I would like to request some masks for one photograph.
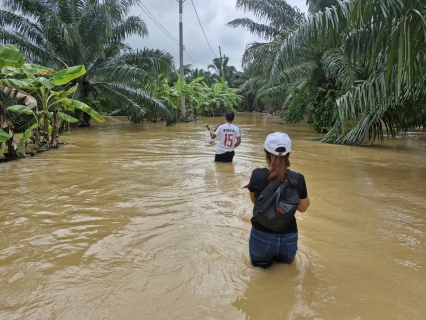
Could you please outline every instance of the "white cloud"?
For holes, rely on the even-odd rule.
[[[237,18],[249,17],[256,20],[251,13],[235,9],[235,1],[223,0],[193,0],[206,36],[214,52],[209,48],[198,21],[191,0],[185,0],[183,7],[183,39],[186,52],[195,60],[195,67],[206,69],[215,57],[219,56],[219,46],[221,46],[222,54],[230,58],[229,65],[233,65],[241,71],[241,59],[246,45],[252,42],[261,40],[242,28],[230,28],[225,24]],[[134,7],[129,14],[139,16],[147,23],[149,36],[143,39],[133,36],[127,40],[127,44],[136,49],[145,47],[164,50],[170,53],[174,57],[176,66],[179,66],[179,46],[159,28],[151,18],[139,7]],[[149,11],[175,39],[179,41],[179,3],[175,0],[142,0],[143,4]],[[288,4],[298,7],[303,13],[308,11],[304,0],[287,0]],[[184,55],[184,64],[194,64],[185,53]]]

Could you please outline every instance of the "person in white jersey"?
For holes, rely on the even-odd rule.
[[[234,149],[240,145],[241,141],[241,135],[239,127],[234,125],[233,122],[235,115],[233,111],[228,111],[225,116],[226,123],[218,125],[214,132],[211,132],[211,138],[214,139],[218,136],[219,140],[217,144],[215,159],[215,162],[232,162],[235,154]]]

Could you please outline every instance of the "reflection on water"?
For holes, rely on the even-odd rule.
[[[425,133],[413,133],[399,139],[386,140],[385,144],[366,147],[349,147],[321,144],[315,140],[319,137],[305,125],[283,126],[277,118],[259,114],[238,114],[235,123],[242,128],[242,145],[237,149],[233,164],[213,163],[215,149],[204,146],[205,120],[217,126],[223,118],[211,118],[191,123],[181,123],[169,128],[160,123],[131,124],[119,118],[108,118],[108,123],[74,131],[62,137],[67,145],[31,158],[0,164],[3,186],[0,192],[0,282],[0,319],[375,319],[422,319],[426,311],[423,301],[426,294],[425,223],[426,137]],[[295,262],[290,265],[274,264],[268,271],[250,266],[247,247],[252,207],[246,190],[240,187],[248,182],[252,169],[265,165],[262,144],[266,135],[274,131],[286,131],[293,140],[292,168],[305,174],[312,205],[306,213],[297,215],[299,228],[299,249]]]

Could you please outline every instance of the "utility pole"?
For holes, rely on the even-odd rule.
[[[219,46],[220,59],[221,69],[222,76],[225,82],[225,77],[223,65],[223,59],[228,58],[224,55],[222,58],[221,51],[221,47]]]
[[[185,0],[177,0],[179,3],[179,44],[180,64],[180,76],[184,81],[184,73],[183,56],[183,52],[184,48],[183,43],[183,17],[182,19],[183,13],[183,2],[185,2]],[[183,94],[181,94],[181,107],[182,119],[186,119],[185,110],[185,98]]]

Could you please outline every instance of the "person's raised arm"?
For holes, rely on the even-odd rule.
[[[211,127],[210,128],[210,135],[212,139],[215,139],[216,137],[216,135],[213,131]]]

